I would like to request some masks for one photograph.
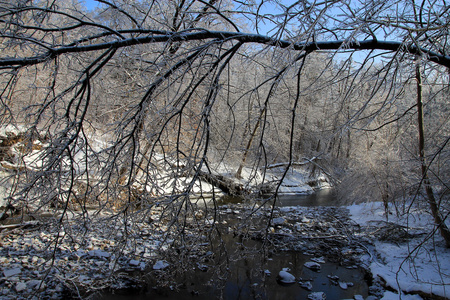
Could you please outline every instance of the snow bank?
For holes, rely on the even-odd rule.
[[[444,247],[443,241],[438,232],[433,238],[426,240],[427,235],[433,231],[433,219],[426,210],[416,209],[408,214],[398,217],[394,215],[389,215],[389,221],[403,226],[412,232],[422,232],[423,234],[404,242],[393,243],[381,241],[376,241],[374,245],[380,258],[369,262],[370,269],[374,277],[379,276],[385,280],[387,285],[398,291],[402,291],[408,293],[421,291],[427,293],[449,298],[450,294],[450,251]],[[353,205],[348,207],[352,219],[362,226],[366,226],[375,221],[386,221],[384,205],[380,202]],[[386,292],[383,300],[398,299],[400,295],[390,292]],[[418,296],[408,296],[402,295],[400,299],[422,299]]]
[[[399,294],[388,291],[386,291],[384,295],[380,300],[400,300],[398,299],[407,300],[422,300],[422,297],[421,297],[417,295],[399,295]]]

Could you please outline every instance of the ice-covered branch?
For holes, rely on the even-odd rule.
[[[234,40],[244,43],[250,43],[268,45],[280,48],[291,48],[295,50],[312,52],[322,50],[377,50],[398,51],[412,54],[425,56],[428,60],[443,66],[450,68],[450,56],[437,53],[422,47],[419,47],[414,44],[406,44],[402,42],[394,41],[367,40],[350,42],[341,40],[300,43],[295,43],[288,41],[275,39],[267,36],[255,34],[224,31],[217,31],[199,30],[201,31],[184,33],[169,32],[166,34],[127,38],[109,42],[86,45],[76,45],[56,47],[40,55],[24,57],[8,58],[7,57],[0,59],[0,67],[7,68],[13,68],[22,66],[33,65],[43,62],[48,61],[57,56],[68,53],[86,52],[102,50],[113,48],[117,49],[142,44],[147,44],[171,42],[182,42],[214,39],[222,41]]]

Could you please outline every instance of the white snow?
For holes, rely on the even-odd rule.
[[[422,300],[423,298],[418,295],[404,295],[406,294],[399,295],[399,294],[388,291],[387,290],[384,294],[383,298],[379,299],[382,300],[400,300],[398,299],[405,300]]]
[[[310,269],[313,270],[317,271],[321,269],[321,265],[319,263],[313,262],[306,262],[304,265],[305,267]]]
[[[310,194],[314,192],[313,188],[306,184],[309,179],[309,174],[304,170],[300,168],[291,168],[287,173],[280,186],[279,193],[284,194]],[[285,171],[285,168],[276,168],[268,171],[267,175],[271,181],[279,180]]]
[[[374,242],[376,251],[381,257],[367,262],[374,277],[379,276],[385,280],[387,285],[400,292],[408,293],[421,291],[427,293],[449,298],[450,294],[450,251],[444,247],[443,241],[438,231],[433,238],[425,240],[429,233],[433,231],[433,219],[425,208],[421,209],[415,207],[402,216],[389,215],[389,221],[407,227],[413,232],[423,232],[423,235],[398,243],[379,241]],[[367,226],[374,221],[386,221],[384,206],[380,201],[349,206],[351,218],[362,226]],[[386,291],[383,300],[400,299],[410,300],[421,299],[419,296],[401,295]]]
[[[308,299],[313,300],[325,300],[326,298],[326,294],[323,292],[314,292],[308,295]]]
[[[279,273],[278,278],[280,282],[288,284],[293,283],[296,281],[295,278],[295,276],[288,272],[289,270],[289,268],[283,268]]]

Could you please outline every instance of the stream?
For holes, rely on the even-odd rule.
[[[261,261],[262,244],[259,240],[241,238],[228,233],[222,238],[230,254],[239,248],[242,254],[229,261],[227,276],[224,280],[213,280],[212,268],[205,271],[197,268],[179,276],[176,281],[181,283],[177,288],[156,289],[149,281],[148,287],[134,294],[118,294],[118,291],[104,293],[96,299],[112,299],[116,300],[135,299],[249,299],[308,299],[308,296],[315,292],[323,292],[328,300],[353,299],[355,295],[361,295],[362,299],[368,296],[368,285],[365,279],[365,271],[355,266],[350,267],[327,261],[320,263],[320,270],[316,271],[306,268],[305,263],[315,258],[314,254],[300,251],[279,251],[270,255],[267,261]],[[336,197],[331,190],[323,190],[312,195],[284,196],[277,199],[277,206],[284,207],[292,206],[309,207],[329,207],[335,205]],[[277,279],[277,275],[284,268],[288,268],[290,273],[295,276],[296,282],[291,284],[280,283]],[[228,197],[221,200],[220,205],[232,206],[240,203],[240,199]],[[240,221],[232,214],[227,217],[230,225]],[[307,282],[311,284],[309,289],[301,286],[299,282]],[[310,299],[325,299],[320,297]]]

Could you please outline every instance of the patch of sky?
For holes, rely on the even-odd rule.
[[[85,7],[89,10],[93,10],[99,6],[100,4],[100,3],[94,0],[84,0],[80,2],[85,5]]]

